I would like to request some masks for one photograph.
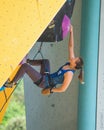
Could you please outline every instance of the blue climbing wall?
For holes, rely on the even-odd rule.
[[[96,128],[96,107],[97,89],[97,82],[98,57],[99,39],[99,31],[100,7],[100,0],[93,0],[87,1],[89,0],[83,0],[82,3],[82,20],[81,39],[81,55],[83,56],[84,62],[84,69],[85,75],[84,73],[85,79],[85,84],[79,86],[79,98],[78,115],[78,130],[95,130]]]

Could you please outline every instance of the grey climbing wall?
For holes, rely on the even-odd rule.
[[[41,89],[34,85],[28,77],[29,76],[25,75],[25,96],[26,114],[26,118],[27,130],[73,130],[77,130],[77,115],[78,95],[78,84],[79,82],[77,78],[78,74],[79,73],[76,73],[71,84],[65,93],[54,93],[53,95],[49,96],[45,96],[41,95]],[[55,72],[54,71],[68,60],[68,42],[69,36],[63,41],[55,44],[48,43],[44,43],[42,50],[44,57],[50,59],[51,67],[51,72]],[[72,23],[74,27],[75,47],[75,52],[79,57],[80,41],[80,33],[81,13],[81,0],[76,0],[76,2],[74,10],[72,19]],[[41,43],[36,43],[34,47],[31,50],[28,56],[29,58],[33,58],[40,44]],[[40,69],[38,67],[34,67],[38,70]],[[40,56],[36,57],[39,58],[40,58]]]

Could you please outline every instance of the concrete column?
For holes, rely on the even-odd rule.
[[[98,85],[97,100],[97,123],[96,123],[97,125],[96,130],[104,130],[104,1],[102,0],[101,1],[101,7],[100,22],[100,30],[99,45],[99,55],[98,70]]]
[[[82,24],[81,37],[81,55],[83,56],[84,62],[84,68],[85,84],[79,86],[79,97],[78,116],[78,130],[95,130],[96,128],[96,104],[97,92],[98,74],[98,60],[99,42],[99,23],[100,15],[99,17],[100,11],[100,0],[93,0],[87,1],[89,0],[83,0],[82,3],[82,21],[81,26]]]
[[[26,120],[27,130],[77,130],[77,114],[78,94],[78,77],[77,79],[78,74],[76,73],[74,78],[71,84],[68,89],[65,93],[54,93],[53,95],[49,96],[45,96],[41,95],[41,89],[34,85],[30,79],[26,76],[25,79],[25,94],[26,114]],[[50,59],[51,67],[51,72],[53,72],[55,71],[63,64],[68,60],[68,37],[61,42],[57,43],[48,43],[44,43],[43,47],[42,48],[42,52],[45,58],[46,58]],[[76,1],[72,19],[72,23],[74,27],[75,47],[75,52],[77,56],[79,56],[80,44],[80,40],[81,12],[81,0],[77,0],[79,1]],[[31,50],[29,54],[29,58],[31,58],[34,56],[38,49],[39,45],[39,43],[37,43]],[[36,57],[39,58],[40,58],[40,56]],[[38,67],[37,70],[39,69]]]

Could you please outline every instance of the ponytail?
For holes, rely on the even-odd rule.
[[[80,70],[80,72],[78,76],[78,78],[81,84],[84,84],[83,78],[84,80],[83,76],[84,77],[83,65],[84,63],[82,58],[80,56],[79,58],[76,62],[76,64],[75,69]]]
[[[81,84],[84,84],[84,80],[83,82],[84,78],[84,71],[82,69],[81,67],[80,72],[78,76],[78,78]]]

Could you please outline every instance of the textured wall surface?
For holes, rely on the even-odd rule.
[[[97,101],[97,130],[104,130],[104,1],[102,0],[101,1],[101,11],[100,26],[100,30],[99,45],[99,60],[98,75],[98,94],[97,98],[98,96]]]
[[[35,86],[28,77],[26,74],[25,79],[25,96],[26,112],[27,130],[77,130],[77,115],[78,95],[78,78],[77,80],[78,73],[76,73],[71,84],[68,89],[65,93],[54,93],[53,95],[49,96],[45,96],[41,95],[41,89]],[[44,57],[50,59],[51,67],[51,72],[55,72],[54,71],[68,60],[68,47],[67,49],[68,43],[68,36],[65,40],[59,43],[49,44],[51,43],[44,43],[42,50]],[[80,1],[76,0],[76,2],[72,19],[72,23],[74,27],[75,45],[75,54],[78,55],[79,55],[80,43],[80,25],[81,19],[80,21],[81,15],[81,0]],[[34,57],[35,53],[36,53],[40,43],[36,43],[29,53],[29,57],[32,58]],[[37,66],[37,70],[39,69]],[[38,58],[41,56],[37,57]]]
[[[30,50],[41,34],[56,14],[65,2],[65,0],[59,0],[61,1],[55,0],[50,0],[50,2],[47,0],[5,0],[0,0],[0,87],[5,83],[8,78],[12,79],[13,76],[15,72],[19,66],[18,65]],[[5,104],[5,99],[4,93],[0,93],[0,97],[2,97],[0,103],[0,108],[2,107],[2,103]],[[0,114],[0,123],[5,112],[7,106],[5,106]],[[9,94],[12,91],[7,91],[8,96]]]
[[[12,73],[18,65],[28,52],[33,45],[37,40],[41,34],[56,14],[65,2],[65,0],[59,0],[61,1],[53,0],[55,1],[51,0],[50,1],[49,3],[48,0],[21,0],[13,1],[15,0],[0,0],[0,86],[4,84],[4,83]],[[17,50],[19,50],[19,54],[18,52]]]

